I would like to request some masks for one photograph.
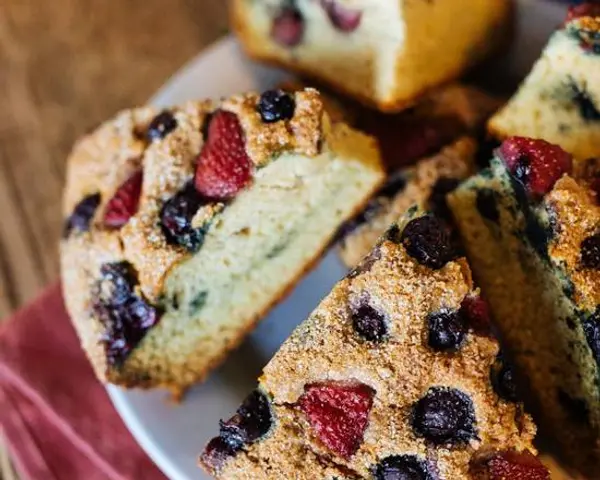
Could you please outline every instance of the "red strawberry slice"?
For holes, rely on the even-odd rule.
[[[274,18],[271,29],[271,38],[276,42],[285,47],[293,47],[301,43],[304,35],[304,20],[300,11],[293,7],[287,7],[282,9],[280,13]]]
[[[478,334],[486,336],[491,334],[491,325],[489,309],[487,302],[480,296],[472,295],[468,295],[463,300],[460,311],[466,320],[467,324]]]
[[[565,173],[570,173],[572,169],[572,157],[559,146],[540,139],[534,139],[522,137],[510,137],[502,143],[498,150],[499,155],[513,176],[523,183],[533,197],[541,197],[552,189],[557,180]]]
[[[210,199],[217,200],[224,200],[234,197],[251,179],[251,170],[252,163],[245,149],[244,136],[240,122],[235,114],[224,110],[217,110],[210,118],[206,140],[198,159],[195,177],[195,187],[201,194]]]
[[[298,403],[301,410],[307,415],[309,423],[323,444],[342,457],[347,459],[353,455],[360,446],[368,421],[369,413],[373,403],[374,391],[366,385],[359,383],[330,382],[307,385],[305,391]]]
[[[565,22],[565,24],[575,19],[587,16],[594,17],[600,17],[600,2],[587,2],[580,5],[569,6],[568,12]]]
[[[528,451],[521,452],[511,451],[497,453],[486,461],[484,470],[487,470],[489,480],[550,480],[550,474],[546,467],[542,464],[540,460]]]
[[[107,227],[114,228],[119,228],[126,224],[133,215],[137,212],[141,193],[143,177],[143,171],[139,170],[131,176],[119,187],[114,195],[107,204],[104,214],[104,223]]]
[[[362,11],[350,8],[341,4],[335,0],[321,0],[321,4],[327,13],[331,22],[335,27],[343,32],[351,32],[357,29],[360,24],[362,17]]]

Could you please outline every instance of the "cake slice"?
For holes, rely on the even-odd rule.
[[[167,387],[176,395],[206,376],[278,300],[286,293],[327,247],[340,224],[359,211],[384,178],[375,140],[340,123],[331,123],[317,90],[308,89],[292,94],[277,90],[237,96],[218,102],[192,102],[162,111],[147,107],[123,112],[77,143],[68,162],[67,184],[64,198],[65,236],[61,244],[63,287],[66,303],[82,343],[100,379],[129,387]]]
[[[600,155],[600,57],[600,4],[589,2],[570,8],[566,21],[551,37],[541,56],[517,92],[504,108],[490,120],[488,127],[491,134],[500,139],[516,135],[543,139],[559,145],[577,158],[582,159]]]
[[[531,442],[536,428],[517,400],[510,367],[502,361],[497,341],[492,337],[486,307],[474,286],[466,259],[460,255],[443,220],[413,208],[401,221],[393,225],[370,254],[336,286],[309,317],[295,331],[265,368],[258,389],[251,393],[233,417],[220,423],[220,435],[209,442],[200,458],[201,465],[218,479],[289,479],[302,480],[325,479],[500,479],[548,480],[548,473],[535,456]]]
[[[456,219],[477,279],[490,304],[497,325],[520,371],[524,373],[523,384],[528,387],[533,413],[537,413],[540,425],[560,444],[564,459],[593,478],[600,478],[600,208],[600,162],[596,160],[573,162],[570,155],[558,146],[544,141],[511,136],[498,149],[490,167],[463,184],[449,196],[448,202]]]
[[[485,57],[500,44],[509,33],[508,24],[511,2],[506,0],[446,0],[426,1],[399,0],[384,2],[367,0],[233,0],[231,8],[231,24],[247,53],[254,58],[283,66],[326,82],[334,88],[385,111],[398,111],[411,104],[424,93],[461,76],[465,69]]]

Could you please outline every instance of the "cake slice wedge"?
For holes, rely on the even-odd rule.
[[[575,161],[559,146],[540,140],[510,136],[497,150],[490,167],[461,185],[448,199],[477,280],[490,304],[493,316],[519,371],[523,373],[522,383],[527,387],[532,413],[548,438],[554,437],[566,462],[593,478],[600,478],[600,208],[600,164],[597,160]]]
[[[201,466],[218,479],[297,479],[464,479],[499,480],[509,478],[549,480],[548,472],[537,459],[531,442],[536,428],[517,400],[510,367],[503,362],[497,341],[493,338],[485,305],[473,283],[469,266],[453,242],[445,221],[414,208],[390,229],[368,256],[341,281],[302,324],[292,334],[264,370],[258,389],[251,393],[233,417],[220,423],[220,435],[209,442],[200,458]]]
[[[331,122],[317,90],[307,89],[291,94],[278,90],[235,96],[220,102],[192,102],[160,111],[147,107],[123,112],[77,143],[68,162],[67,184],[64,197],[65,237],[61,243],[62,279],[66,303],[78,333],[100,380],[130,387],[166,387],[176,395],[205,377],[311,266],[330,243],[339,225],[360,210],[385,178],[375,140],[339,122]]]
[[[509,23],[511,2],[507,0],[444,0],[428,1],[396,0],[384,2],[367,0],[232,0],[231,5],[231,24],[246,52],[253,58],[282,66],[326,83],[334,88],[383,111],[399,111],[415,103],[416,99],[440,86],[461,77],[466,69],[486,57],[503,43],[510,32]]]
[[[566,21],[551,37],[542,54],[514,96],[489,122],[488,129],[493,136],[501,140],[514,135],[543,139],[559,145],[577,158],[584,159],[600,155],[600,50],[600,5],[596,2],[587,2],[570,8]]]

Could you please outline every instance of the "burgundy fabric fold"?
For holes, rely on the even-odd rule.
[[[77,479],[96,480],[115,479],[137,479],[152,480],[165,478],[137,444],[116,412],[104,388],[97,380],[80,346],[65,309],[59,285],[54,285],[46,290],[40,297],[4,323],[0,329],[0,427],[19,470],[25,478],[50,480]]]

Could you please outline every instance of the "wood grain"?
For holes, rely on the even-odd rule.
[[[226,0],[1,0],[0,5],[0,218],[0,320],[34,296],[58,275],[57,245],[62,226],[60,205],[66,157],[75,139],[120,109],[143,103],[163,82],[189,59],[227,31]],[[10,478],[4,453],[0,447],[0,478]]]

